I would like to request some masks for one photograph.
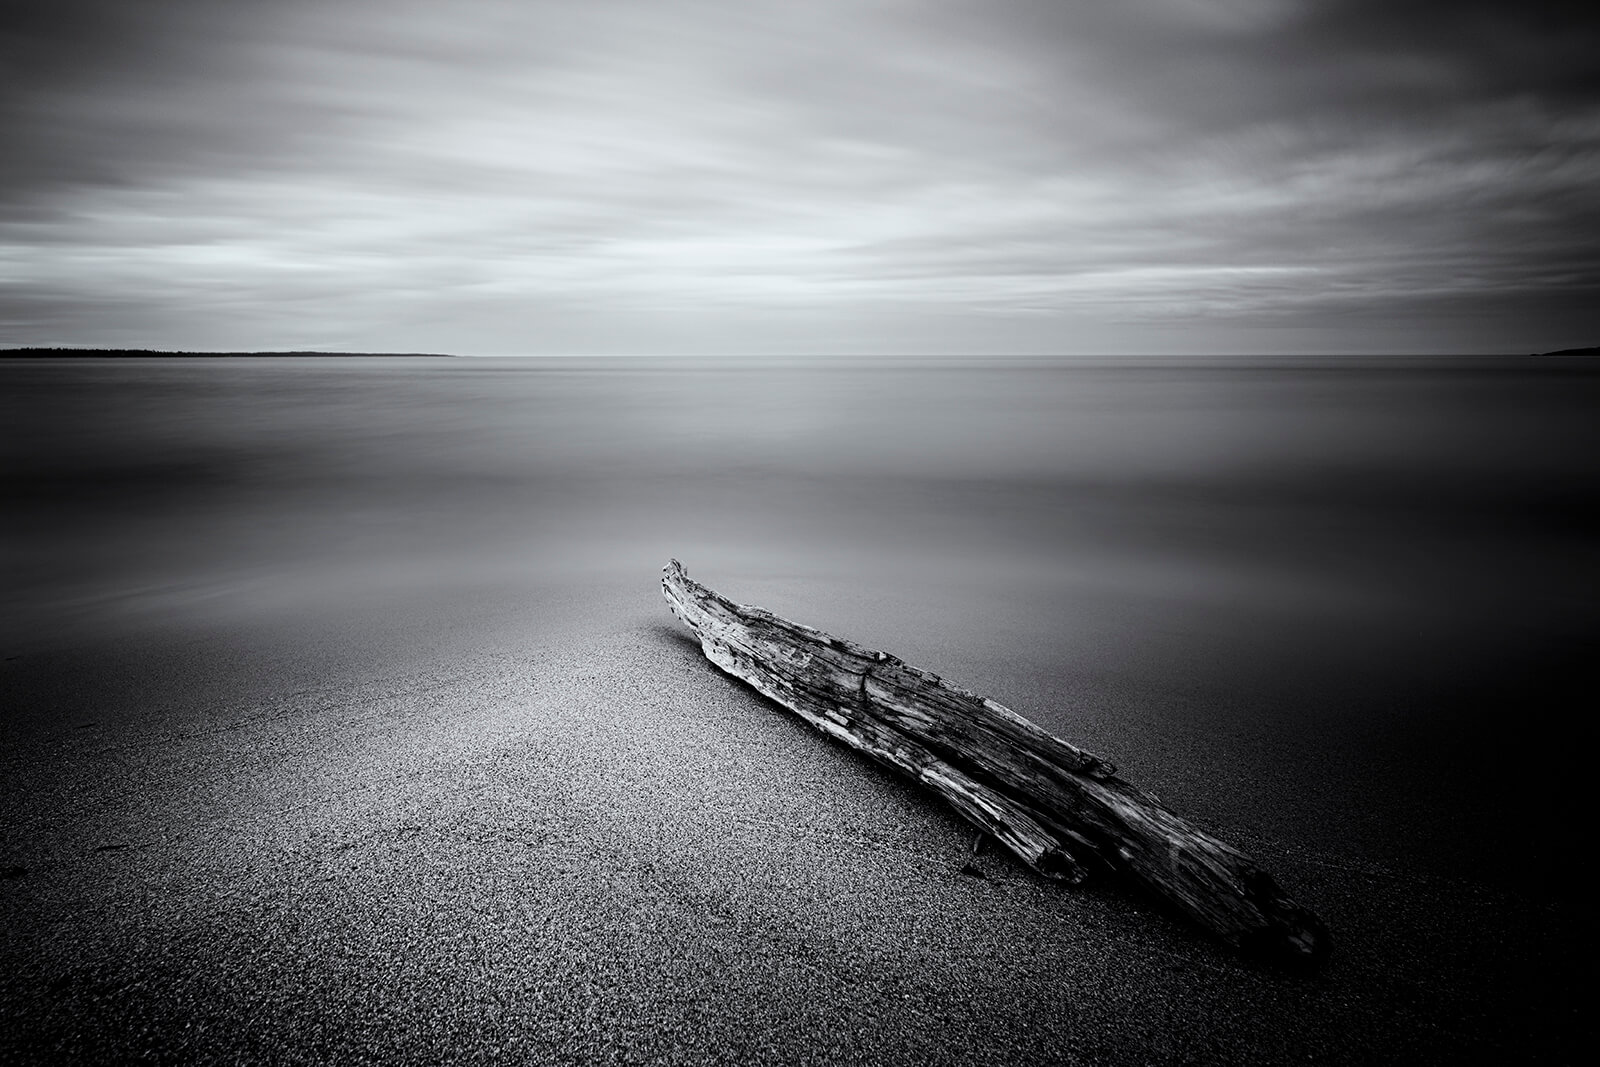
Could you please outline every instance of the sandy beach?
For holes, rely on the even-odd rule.
[[[1547,901],[1341,855],[1336,843],[1268,838],[1239,824],[1217,827],[1325,918],[1337,936],[1334,958],[1316,975],[1290,975],[1246,963],[1141,901],[1107,888],[1064,889],[1035,878],[992,848],[981,854],[984,879],[959,874],[970,834],[938,805],[715,671],[676,628],[648,580],[593,596],[553,589],[539,606],[483,614],[476,630],[438,610],[407,625],[439,630],[431,653],[375,606],[363,607],[368,635],[343,649],[324,639],[354,632],[354,611],[307,630],[303,619],[17,656],[4,664],[8,699],[37,713],[8,723],[4,762],[5,862],[28,870],[1,883],[0,995],[7,1017],[0,1059],[22,1061],[757,1063],[1459,1062],[1476,1057],[1561,1061],[1578,1029],[1578,1008],[1559,966],[1581,943],[1567,915]],[[1238,781],[1234,801],[1260,817],[1295,800]],[[1148,783],[1187,797],[1203,792],[1204,766]]]
[[[443,365],[7,366],[5,615],[0,633],[0,1062],[974,1064],[1570,1062],[1593,1036],[1570,977],[1588,940],[1570,848],[1584,756],[1569,726],[1595,616],[1593,535],[1571,503],[1593,495],[1591,378],[1506,368],[1076,365],[1021,367],[624,368],[508,360]],[[972,835],[938,804],[713,669],[660,599],[659,568],[673,555],[717,591],[894,654],[1029,715],[1253,858],[1333,931],[1333,957],[1313,975],[1257,967],[1116,886],[1046,884],[990,847],[979,879],[961,873]]]

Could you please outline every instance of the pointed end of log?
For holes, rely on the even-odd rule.
[[[1290,926],[1268,928],[1249,932],[1239,938],[1238,949],[1244,956],[1294,970],[1314,970],[1325,962],[1331,950],[1330,939],[1325,927],[1312,916],[1306,915],[1308,921]]]
[[[1262,893],[1258,903],[1266,920],[1262,925],[1242,932],[1236,939],[1237,948],[1245,956],[1297,970],[1315,969],[1325,962],[1331,952],[1331,937],[1326,927],[1316,916],[1287,897],[1266,874],[1260,873],[1256,889]]]

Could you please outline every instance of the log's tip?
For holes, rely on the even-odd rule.
[[[1322,965],[1330,953],[1331,941],[1326,929],[1315,917],[1305,914],[1301,922],[1252,931],[1241,938],[1238,946],[1243,955],[1294,970],[1313,970]]]
[[[1266,920],[1262,925],[1246,931],[1238,937],[1237,946],[1244,955],[1293,969],[1308,970],[1320,966],[1331,953],[1331,938],[1327,927],[1312,913],[1288,898],[1271,881],[1269,877],[1262,875],[1260,880],[1270,888],[1270,897],[1262,902]]]

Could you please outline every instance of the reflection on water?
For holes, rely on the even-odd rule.
[[[1600,376],[1570,363],[1413,360],[830,361],[761,365],[678,360],[0,362],[7,642],[78,639],[154,626],[315,613],[397,591],[468,613],[481,590],[639,586],[641,614],[655,612],[654,575],[670,555],[733,595],[947,668],[1079,738],[1149,724],[1148,759],[1173,733],[1234,730],[1241,746],[1268,735],[1227,724],[1290,706],[1335,715],[1392,758],[1451,761],[1389,720],[1420,721],[1475,694],[1521,694],[1564,664],[1596,624],[1596,529],[1581,509],[1596,497]],[[1474,743],[1452,767],[1483,755]]]
[[[8,582],[34,613],[92,616],[121,602],[302,575],[348,583],[450,581],[453,574],[507,568],[656,566],[669,554],[749,577],[905,570],[907,579],[1022,576],[1030,588],[1095,581],[1145,596],[1304,603],[1308,609],[1493,611],[1528,627],[1567,627],[1592,606],[1581,582],[1592,534],[1579,508],[1595,489],[1595,377],[1515,364],[1408,361],[1136,362],[792,364],[769,369],[677,361],[245,361],[3,365]]]

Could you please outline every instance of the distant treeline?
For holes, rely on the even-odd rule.
[[[168,350],[53,347],[24,347],[20,348],[0,349],[0,358],[317,358],[340,357],[423,358],[453,358],[446,354],[434,353],[413,353],[322,351],[276,351],[220,352]]]

